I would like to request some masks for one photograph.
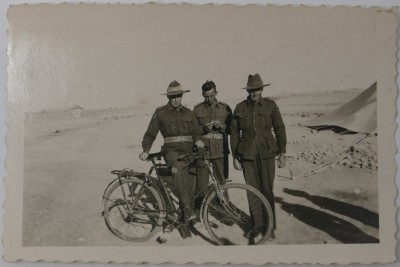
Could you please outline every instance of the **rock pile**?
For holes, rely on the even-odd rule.
[[[377,154],[362,148],[357,148],[352,152],[342,159],[337,159],[339,160],[336,165],[344,167],[353,168],[357,168],[374,170],[378,169],[378,163]],[[303,161],[310,162],[316,165],[318,165],[329,162],[339,155],[339,153],[334,151],[332,148],[324,148],[326,149],[307,150],[298,154],[291,153],[288,158],[298,161]]]
[[[378,161],[377,154],[371,154],[359,149],[355,149],[354,152],[353,152],[348,155],[338,163],[339,165],[351,168],[359,168],[364,169],[377,170],[378,168]]]

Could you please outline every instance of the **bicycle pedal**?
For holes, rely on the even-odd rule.
[[[164,229],[163,228],[163,233],[171,233],[172,232],[174,228],[172,227],[168,227]]]
[[[198,217],[194,214],[193,214],[189,217],[188,221],[191,222],[196,220],[197,218]]]
[[[169,233],[173,231],[174,227],[174,226],[170,224],[164,223],[162,226],[162,233]]]

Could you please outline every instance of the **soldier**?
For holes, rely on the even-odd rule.
[[[164,157],[166,162],[171,168],[174,185],[177,190],[182,217],[183,225],[179,229],[183,238],[191,237],[189,226],[189,221],[196,218],[193,210],[192,199],[194,197],[195,181],[195,176],[189,173],[184,161],[178,161],[178,156],[192,151],[194,143],[198,148],[203,148],[204,144],[201,139],[200,130],[197,122],[192,111],[181,104],[183,94],[191,90],[183,90],[181,86],[178,82],[174,81],[170,83],[166,94],[169,100],[165,106],[157,108],[150,122],[142,141],[143,152],[138,156],[142,160],[146,160],[149,154],[150,149],[159,131],[164,138],[164,144],[160,151],[165,152]]]
[[[243,170],[246,183],[258,189],[268,200],[272,208],[274,216],[274,223],[271,239],[275,238],[274,231],[276,227],[275,204],[273,190],[273,185],[275,174],[275,157],[278,156],[278,167],[283,168],[286,163],[285,153],[286,151],[286,136],[285,127],[277,104],[271,99],[262,97],[263,87],[270,85],[263,83],[259,74],[255,74],[248,77],[247,87],[243,88],[247,90],[248,94],[247,99],[238,104],[235,109],[231,125],[231,147],[233,158],[234,168],[238,170]],[[254,226],[248,234],[254,237],[261,233],[264,229],[260,224],[256,206],[250,204],[250,208],[253,220]],[[272,132],[271,128],[274,130],[275,138]]]
[[[232,111],[228,105],[217,100],[216,97],[218,93],[215,83],[212,81],[208,81],[202,85],[202,94],[204,98],[204,102],[200,103],[194,107],[193,111],[201,129],[202,139],[204,143],[208,148],[205,158],[209,159],[213,165],[213,169],[216,176],[220,183],[224,183],[226,178],[228,175],[228,156],[229,152],[227,134],[229,134],[230,128],[230,123],[232,115]],[[195,211],[198,213],[201,206],[201,202],[204,197],[205,188],[207,188],[209,180],[209,171],[200,161],[197,170],[197,178]]]

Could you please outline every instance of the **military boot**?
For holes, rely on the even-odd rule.
[[[191,232],[189,228],[189,224],[185,223],[181,225],[178,229],[179,232],[182,238],[185,239],[189,237],[193,237],[192,236]]]
[[[192,236],[189,225],[190,219],[193,212],[191,208],[191,206],[189,203],[185,205],[181,205],[181,220],[182,224],[178,227],[178,231],[180,232],[182,238],[185,239]]]

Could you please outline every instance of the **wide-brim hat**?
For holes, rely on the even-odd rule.
[[[248,78],[247,86],[241,89],[245,89],[248,90],[261,88],[271,85],[269,84],[264,84],[259,74],[257,73],[254,75],[249,75]]]
[[[164,95],[165,95],[169,96],[182,94],[188,92],[190,92],[190,90],[183,90],[181,86],[178,82],[174,80],[174,81],[170,83],[167,89],[167,93],[161,94]]]

